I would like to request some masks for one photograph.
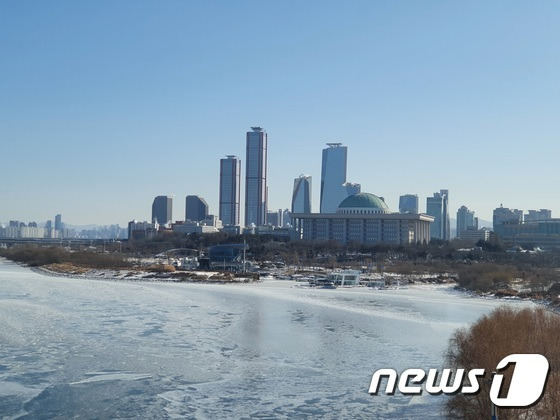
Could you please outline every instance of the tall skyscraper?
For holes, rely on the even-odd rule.
[[[440,192],[443,198],[442,216],[443,238],[445,240],[450,240],[451,238],[450,220],[449,211],[449,189],[441,189]]]
[[[294,213],[311,213],[312,211],[311,197],[312,187],[312,177],[308,175],[300,175],[300,177],[295,179],[294,182],[291,212]]]
[[[461,239],[461,233],[470,229],[478,229],[477,220],[474,215],[474,211],[470,211],[467,207],[463,205],[458,209],[457,214],[457,236]]]
[[[361,192],[360,184],[346,182],[347,164],[347,147],[339,143],[327,143],[327,148],[323,149],[322,158],[322,162],[320,200],[320,213],[335,213],[340,203],[347,197]]]
[[[173,196],[157,196],[154,200],[152,206],[152,222],[157,221],[157,223],[162,224],[162,225],[172,221],[172,212]]]
[[[55,230],[60,231],[63,229],[62,220],[61,214],[57,214],[55,217]]]
[[[426,208],[426,213],[434,218],[434,220],[431,224],[430,229],[430,234],[431,238],[436,239],[443,239],[442,219],[443,213],[442,208],[443,204],[442,202],[442,198],[439,193],[434,193],[434,197],[427,197]]]
[[[219,218],[225,226],[239,225],[240,221],[240,190],[241,162],[236,156],[230,155],[225,159],[220,159],[220,178],[219,201]]]
[[[208,213],[208,204],[203,198],[196,195],[187,195],[185,202],[185,221],[191,221],[196,222],[201,221],[207,219]]]
[[[434,193],[432,197],[427,197],[426,213],[434,218],[434,222],[431,224],[430,231],[431,238],[449,240],[450,238],[450,222],[448,210],[448,190],[442,190],[438,193]]]
[[[400,196],[399,201],[399,212],[402,213],[418,214],[418,207],[419,209],[418,200],[418,195],[407,194]]]
[[[265,225],[268,208],[267,198],[268,193],[267,178],[267,133],[260,127],[251,127],[252,131],[246,133],[246,171],[245,204],[245,226],[253,225],[258,226]]]

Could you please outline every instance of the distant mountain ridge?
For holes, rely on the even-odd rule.
[[[489,229],[493,228],[493,222],[481,219],[479,219],[479,228],[484,228],[482,227],[491,228]],[[450,218],[450,224],[452,228],[456,228],[457,220],[454,218]]]

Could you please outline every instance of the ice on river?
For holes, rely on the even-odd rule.
[[[400,371],[413,367],[426,369],[442,367],[444,350],[452,332],[494,309],[501,302],[468,297],[445,287],[412,287],[407,289],[378,291],[361,288],[331,290],[294,288],[292,282],[276,281],[247,285],[154,284],[76,279],[44,276],[0,259],[0,414],[5,418],[112,418],[119,417],[158,418],[412,418],[440,418],[443,396],[370,396],[367,391],[374,370],[390,367]]]

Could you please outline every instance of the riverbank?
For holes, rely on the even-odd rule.
[[[174,283],[215,284],[253,284],[261,281],[257,273],[247,274],[240,274],[216,271],[178,271],[164,270],[164,266],[140,268],[122,268],[102,269],[87,267],[70,263],[56,263],[39,266],[32,266],[22,263],[17,263],[37,273],[52,277],[56,277],[123,282]],[[560,312],[560,288],[554,286],[545,291],[502,289],[483,292],[471,290],[460,286],[454,278],[447,273],[443,274],[434,273],[417,275],[393,273],[371,275],[372,280],[385,278],[392,287],[412,287],[422,285],[445,285],[453,287],[456,291],[474,298],[494,299],[506,302],[511,301],[522,301],[533,302],[551,309],[556,312]]]
[[[122,269],[101,269],[87,268],[65,263],[57,263],[34,267],[28,267],[33,271],[37,273],[49,276],[82,279],[139,282],[159,282],[225,284],[238,284],[253,283],[259,280],[255,276],[249,275],[242,276],[231,273],[226,273],[214,271],[209,272],[195,271],[154,272],[150,270],[144,270],[140,268]]]

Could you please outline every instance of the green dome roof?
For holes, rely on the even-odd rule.
[[[368,193],[359,193],[348,197],[342,201],[338,208],[340,209],[355,208],[362,208],[360,209],[369,208],[374,209],[389,210],[388,206],[385,203],[381,198],[372,194]]]

